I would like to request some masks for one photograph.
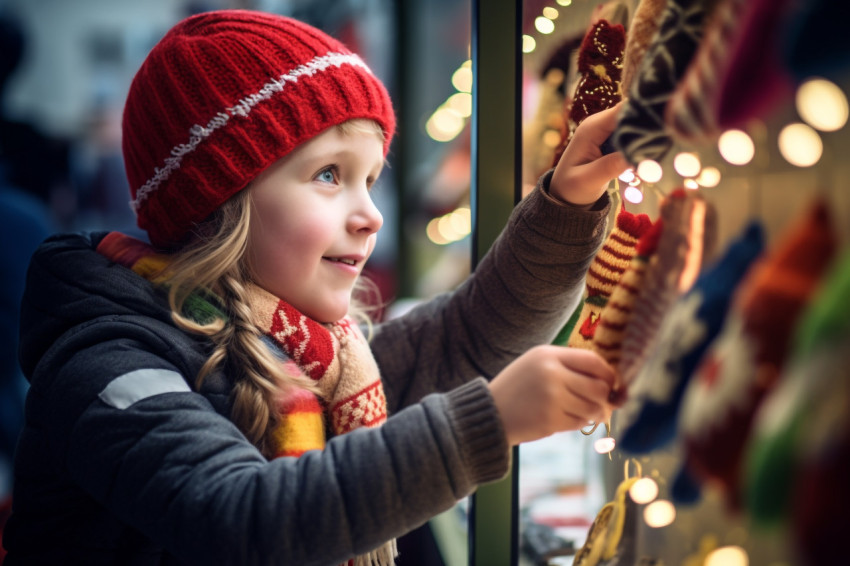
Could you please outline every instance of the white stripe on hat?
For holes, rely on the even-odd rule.
[[[135,200],[131,201],[132,209],[137,212],[145,200],[180,166],[184,156],[192,152],[208,137],[215,131],[225,126],[232,116],[247,117],[253,108],[262,102],[271,98],[277,93],[283,91],[287,82],[297,82],[301,76],[311,76],[324,71],[333,66],[340,68],[344,63],[361,67],[371,74],[371,71],[358,55],[330,52],[323,56],[318,56],[306,63],[266,83],[256,92],[241,99],[234,105],[219,112],[208,121],[206,126],[194,125],[189,129],[189,141],[173,147],[163,166],[154,168],[154,176],[138,189]]]

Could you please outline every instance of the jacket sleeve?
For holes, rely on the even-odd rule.
[[[473,381],[447,395],[434,395],[395,415],[382,428],[356,431],[331,439],[325,450],[308,452],[299,458],[264,459],[227,418],[217,413],[206,397],[178,383],[180,353],[170,352],[167,359],[153,353],[173,350],[177,341],[122,320],[89,327],[70,338],[63,351],[68,357],[45,360],[45,366],[61,369],[44,379],[33,380],[27,449],[50,446],[50,470],[58,470],[124,524],[135,528],[188,564],[275,564],[324,565],[344,562],[412,529],[467,495],[478,483],[496,478],[506,470],[508,449],[503,440],[479,442],[477,428],[491,425],[493,410],[485,380]],[[63,528],[75,529],[71,517]]]
[[[580,299],[588,266],[604,239],[610,203],[606,193],[587,211],[558,201],[548,194],[551,171],[541,178],[536,188],[515,207],[504,230],[469,278],[454,291],[437,296],[406,314],[376,327],[371,344],[380,368],[391,411],[416,402],[430,391],[446,391],[477,376],[492,378],[508,363],[531,347],[550,342],[572,313]]]

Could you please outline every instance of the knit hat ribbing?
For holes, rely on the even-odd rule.
[[[123,116],[123,152],[139,227],[147,231],[153,245],[167,249],[179,243],[192,228],[274,162],[326,129],[352,119],[374,119],[385,132],[384,156],[388,150],[395,127],[395,117],[387,91],[358,56],[320,30],[286,17],[246,10],[220,10],[192,16],[175,25],[150,52],[131,84]]]

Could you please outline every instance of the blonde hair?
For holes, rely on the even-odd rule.
[[[233,379],[231,419],[249,440],[267,457],[273,457],[274,445],[272,434],[279,421],[276,402],[281,393],[293,388],[303,388],[319,393],[315,385],[308,377],[291,374],[263,341],[263,331],[254,324],[251,309],[246,299],[246,286],[253,281],[247,252],[253,203],[250,190],[242,190],[228,200],[209,218],[198,226],[191,243],[176,253],[166,272],[169,285],[169,303],[175,324],[186,331],[209,337],[215,346],[196,377],[197,388],[218,367],[223,366]],[[199,292],[210,292],[220,299],[227,318],[198,321],[189,316],[185,309],[187,298]],[[377,288],[371,281],[362,277],[358,280],[350,314],[371,327],[370,310],[358,300],[365,292],[376,297]],[[336,127],[344,136],[354,132],[378,132],[383,140],[383,132],[375,121],[352,120]]]

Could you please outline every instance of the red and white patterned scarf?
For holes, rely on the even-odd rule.
[[[280,422],[274,433],[276,456],[299,456],[308,450],[324,448],[326,438],[363,427],[372,428],[381,426],[387,419],[386,401],[377,366],[367,342],[356,323],[347,317],[333,324],[321,324],[309,318],[289,304],[257,286],[251,285],[248,289],[248,301],[254,317],[254,323],[276,343],[301,373],[314,381],[320,393],[318,397],[310,391],[298,390],[288,392],[279,402]],[[349,562],[354,566],[391,566],[397,553],[396,543],[393,539],[378,548]],[[329,423],[331,431],[324,431],[325,422]]]

